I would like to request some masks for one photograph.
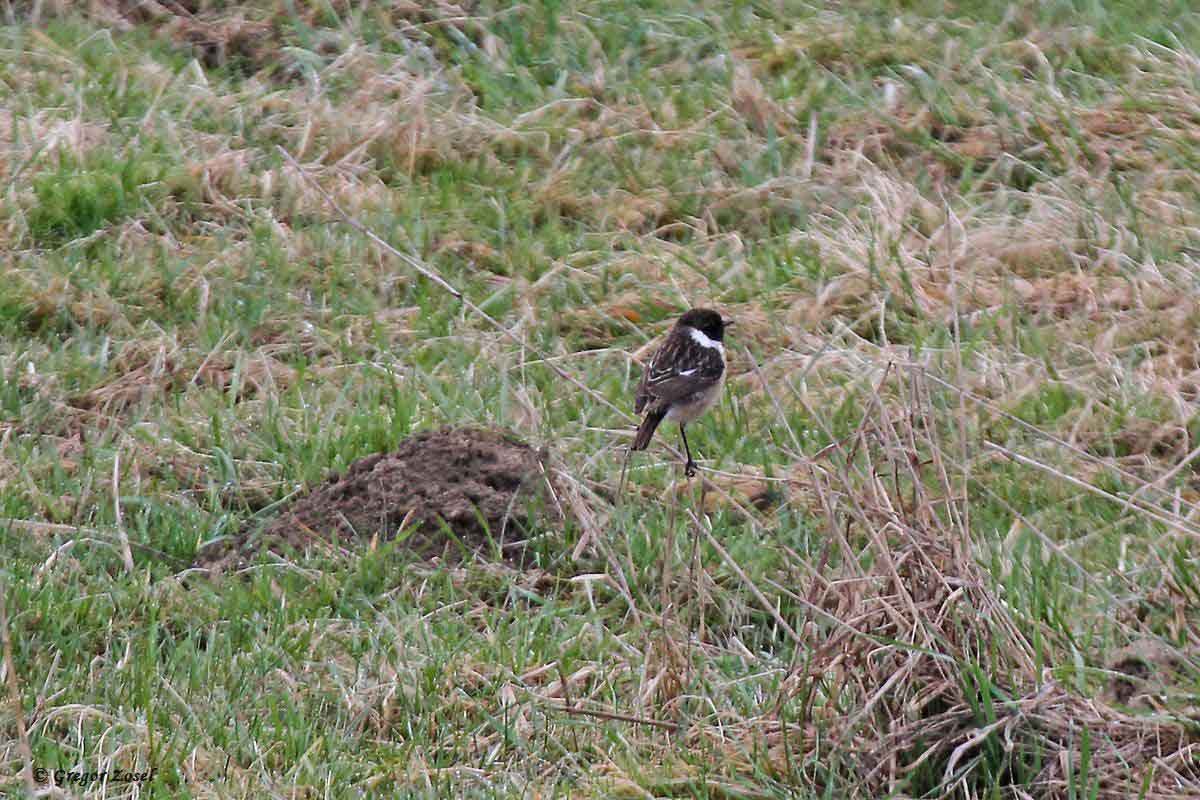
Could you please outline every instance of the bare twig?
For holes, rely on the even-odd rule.
[[[679,731],[679,725],[675,723],[620,713],[581,708],[581,707],[562,704],[551,704],[549,708],[572,715],[592,717],[605,720],[626,722],[646,725],[672,731]]]
[[[796,644],[803,645],[803,640],[781,615],[736,561],[698,518],[693,510],[689,509],[687,513],[691,519],[695,528],[705,536],[708,542],[735,573],[762,607]]]
[[[1153,509],[1138,505],[1125,498],[1109,492],[1085,481],[990,441],[985,441],[984,446],[1020,463],[1034,467],[1098,496],[1105,498],[1127,509],[1144,515],[1180,532],[1195,537],[1200,537],[1200,530],[1186,523],[1182,518],[1168,516]]]
[[[1144,480],[1115,463],[1091,453],[1048,431],[1042,429],[1001,408],[991,401],[927,371],[921,372],[926,379],[944,388],[957,393],[974,403],[1036,436],[1047,440],[1092,463],[1096,463],[1118,474],[1124,479],[1137,484],[1139,489],[1154,489],[1166,496],[1166,491]],[[910,364],[906,366],[920,368],[919,365]]]

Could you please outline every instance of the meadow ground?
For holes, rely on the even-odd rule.
[[[463,2],[5,0],[0,6],[0,626],[0,789],[55,794],[41,770],[153,770],[150,780],[70,786],[69,797],[340,798],[391,794],[436,797],[1196,797],[1200,627],[1200,349],[1200,19],[1187,2],[712,2]],[[414,561],[390,545],[262,563],[214,579],[191,567],[201,546],[261,524],[306,486],[413,433],[446,425],[503,425],[549,452],[569,521],[541,531],[530,563]],[[727,397],[690,435],[704,468],[705,492],[682,481],[668,434],[631,464],[627,497],[616,500],[640,358],[683,308],[704,303],[736,318]],[[341,218],[332,203],[382,238],[374,241]],[[443,277],[463,301],[415,268]]]

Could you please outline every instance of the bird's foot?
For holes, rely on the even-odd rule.
[[[695,477],[697,470],[697,464],[693,461],[689,460],[685,465],[684,473],[686,477],[691,478]]]

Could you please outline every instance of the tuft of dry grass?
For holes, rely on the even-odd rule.
[[[817,564],[799,558],[789,565],[795,582],[771,587],[802,607],[800,634],[807,655],[789,669],[774,703],[760,717],[740,722],[741,751],[764,747],[774,768],[784,772],[839,759],[855,773],[856,796],[976,794],[988,783],[1021,796],[1072,797],[1082,788],[1101,798],[1190,796],[1200,779],[1195,753],[1200,744],[1193,721],[1175,716],[1135,717],[1098,699],[1081,697],[1046,670],[1040,647],[1065,645],[1060,631],[1018,613],[981,566],[969,527],[954,446],[944,446],[927,384],[919,371],[899,374],[889,394],[905,398],[904,408],[882,400],[867,412],[855,433],[838,445],[830,467],[813,469],[812,487],[834,535]],[[781,703],[802,698],[798,719],[780,716]]]

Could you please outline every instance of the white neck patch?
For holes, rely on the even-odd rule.
[[[723,344],[710,338],[700,330],[696,328],[688,326],[689,330],[689,334],[694,341],[703,347],[717,350],[724,357],[724,351]]]

